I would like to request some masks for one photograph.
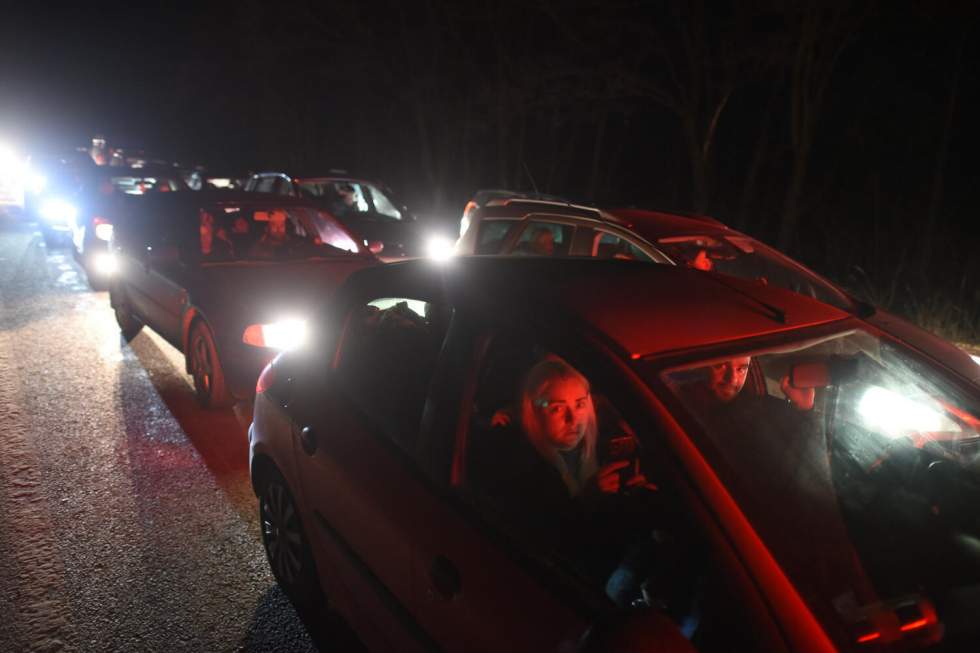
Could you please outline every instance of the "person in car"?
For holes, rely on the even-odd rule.
[[[287,229],[288,216],[285,211],[277,209],[269,212],[263,235],[252,246],[249,251],[249,258],[274,258],[285,252],[289,247],[290,239]]]
[[[703,397],[702,405],[715,403],[728,404],[739,399],[748,378],[752,362],[751,356],[739,356],[712,365],[707,368],[707,373],[701,382],[692,386],[692,392]],[[794,388],[790,383],[789,377],[785,376],[781,382],[781,390],[789,402],[797,409],[807,411],[813,408],[815,396],[814,388]]]
[[[233,246],[222,230],[216,227],[213,215],[207,211],[199,210],[199,227],[200,251],[203,258],[211,260],[225,260],[233,256]]]
[[[544,543],[578,528],[591,528],[606,514],[613,514],[617,496],[634,487],[653,487],[636,469],[635,460],[600,460],[599,424],[588,380],[564,360],[551,356],[535,364],[525,376],[517,407],[500,410],[494,416],[489,437],[486,442],[485,463],[477,472],[475,481],[509,516],[521,530]]]
[[[346,183],[341,183],[333,186],[335,197],[331,204],[330,209],[334,216],[341,218],[355,211],[356,209],[356,200],[354,188],[350,185]]]
[[[517,253],[536,256],[554,256],[555,250],[554,233],[547,227],[540,226],[534,228],[529,241],[522,243]]]
[[[247,252],[251,245],[252,240],[251,231],[251,223],[244,215],[238,214],[232,221],[229,235],[229,239],[237,252]]]

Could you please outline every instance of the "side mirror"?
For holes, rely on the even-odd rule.
[[[648,651],[654,653],[697,653],[697,649],[682,633],[677,625],[664,614],[651,610],[639,610],[617,614],[596,624],[587,632],[578,649],[579,653],[596,653],[600,652],[623,653],[638,651]]]

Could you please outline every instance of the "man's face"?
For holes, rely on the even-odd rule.
[[[738,357],[710,366],[710,373],[709,386],[712,391],[721,401],[726,402],[733,400],[742,389],[746,381],[752,357],[744,357]]]
[[[588,390],[579,379],[557,379],[549,384],[541,396],[536,399],[534,403],[548,440],[551,445],[560,450],[574,449],[584,437],[589,420],[593,413],[592,404]]]

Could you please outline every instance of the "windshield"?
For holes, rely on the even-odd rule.
[[[957,387],[937,369],[916,360],[903,349],[867,333],[856,331],[806,343],[745,353],[671,369],[658,374],[686,410],[697,444],[791,580],[839,642],[896,642],[905,651],[911,642],[937,645],[939,650],[974,650],[980,630],[980,400]]]
[[[351,218],[378,219],[388,221],[400,221],[406,217],[403,211],[399,209],[393,199],[374,184],[361,181],[330,179],[332,180],[302,180],[298,182],[301,194],[325,202],[325,207],[339,219]]]
[[[685,235],[657,239],[657,243],[660,249],[678,263],[703,270],[709,270],[745,279],[760,281],[815,298],[820,301],[848,311],[853,311],[854,307],[847,297],[828,283],[765,245],[747,236],[737,235],[727,236]]]
[[[250,207],[222,206],[199,210],[196,221],[187,233],[189,251],[202,262],[252,261],[298,259],[354,254],[359,248],[328,214],[308,207]]]

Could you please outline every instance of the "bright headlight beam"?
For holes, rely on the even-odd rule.
[[[979,365],[980,365],[980,356],[975,355],[971,355],[972,360]]]
[[[441,262],[446,261],[453,256],[454,243],[449,239],[443,236],[431,236],[427,242],[426,251],[427,257],[435,261]]]
[[[892,439],[896,439],[917,432],[923,433],[940,431],[955,427],[942,413],[923,403],[915,401],[893,391],[877,386],[871,386],[865,391],[858,406],[858,411],[867,426]]]
[[[116,272],[117,266],[117,262],[115,256],[109,252],[104,252],[96,255],[93,260],[94,269],[100,274],[106,276],[111,276]]]
[[[250,345],[286,351],[296,349],[303,346],[307,339],[307,326],[305,320],[288,319],[264,324],[254,324],[247,327],[243,335],[243,342]]]
[[[67,201],[62,199],[48,199],[43,202],[40,208],[40,216],[49,222],[67,224],[73,222],[77,215],[77,210],[74,205]]]

